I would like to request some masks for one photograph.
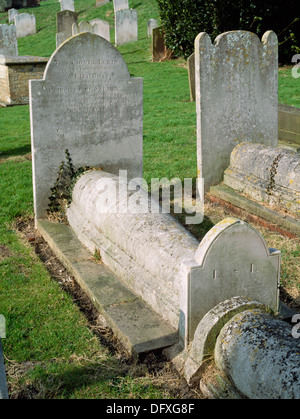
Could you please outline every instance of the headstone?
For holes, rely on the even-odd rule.
[[[70,37],[73,35],[72,28],[73,24],[77,25],[78,19],[78,13],[67,10],[60,12],[57,13],[56,18],[57,23],[56,44],[56,48],[57,48],[65,41]]]
[[[17,14],[18,16],[18,10],[17,10],[13,8],[11,9],[9,9],[8,12],[8,17],[9,23],[14,23],[14,19]]]
[[[16,33],[16,29],[15,25],[12,25],[0,24],[0,55],[7,56],[18,56],[18,47]]]
[[[196,98],[195,97],[195,53],[191,54],[187,61],[188,71],[189,82],[190,96],[190,101],[193,102],[194,102]]]
[[[113,0],[114,8],[114,13],[115,13],[119,10],[129,9],[129,7],[128,0]]]
[[[198,177],[203,178],[206,191],[212,185],[220,183],[223,178],[224,171],[229,165],[230,155],[234,147],[240,142],[245,141],[261,143],[267,145],[276,146],[278,141],[278,41],[274,32],[269,31],[264,34],[262,41],[253,33],[244,31],[231,31],[218,36],[213,45],[209,36],[205,33],[201,33],[196,37],[195,46],[196,96],[197,104],[197,132],[198,154]]]
[[[30,80],[30,103],[33,162],[34,205],[36,218],[46,217],[52,187],[56,181],[62,157],[62,150],[68,149],[75,167],[87,166],[100,167],[111,173],[118,174],[120,169],[128,170],[128,177],[142,177],[143,98],[141,78],[131,78],[125,61],[116,48],[99,36],[86,32],[70,38],[50,58],[43,80]]]
[[[151,44],[152,56],[152,62],[159,62],[168,58],[172,55],[172,52],[168,50],[166,46],[161,26],[153,29],[152,34]]]
[[[147,28],[147,34],[149,38],[153,35],[152,34],[153,29],[157,28],[159,26],[157,21],[155,19],[151,19],[148,21]]]
[[[63,11],[67,10],[75,12],[74,0],[60,0],[60,5],[61,11]]]
[[[26,13],[22,13],[20,14],[15,16],[15,20],[14,18],[16,28],[17,38],[25,37],[36,33],[36,19],[34,15],[32,14]]]
[[[72,26],[72,34],[73,36],[83,32],[87,32],[94,33],[94,29],[93,25],[89,22],[85,21],[83,21],[78,24],[78,26],[75,22]]]
[[[240,220],[233,218],[227,218],[216,225],[208,232],[199,245],[194,260],[187,261],[182,264],[181,299],[181,310],[182,324],[180,328],[183,340],[190,342],[200,321],[206,313],[219,303],[235,296],[247,297],[264,304],[275,312],[278,312],[279,302],[280,264],[280,251],[268,247],[263,237],[250,225]]]
[[[91,21],[90,22],[94,29],[94,33],[102,37],[108,41],[109,43],[110,41],[110,27],[109,22],[99,19],[95,19]]]
[[[123,45],[132,42],[136,42],[138,39],[138,22],[137,11],[133,9],[122,9],[115,12],[115,40],[116,46]]]

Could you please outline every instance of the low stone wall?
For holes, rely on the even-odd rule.
[[[29,80],[36,79],[42,79],[46,65],[49,58],[28,56],[21,56],[19,57],[8,57],[0,58],[0,104],[3,106],[29,104]]]
[[[291,213],[299,216],[300,212],[300,157],[299,153],[279,148],[271,147],[245,142],[237,145],[231,154],[230,165],[224,173],[224,184],[237,191],[243,193],[260,202],[264,202],[281,207]]]

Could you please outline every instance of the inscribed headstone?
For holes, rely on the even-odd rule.
[[[17,14],[18,16],[18,10],[17,10],[13,8],[11,9],[9,9],[8,12],[8,17],[9,23],[14,23],[14,19]]]
[[[153,35],[152,34],[153,29],[157,28],[159,26],[157,21],[154,19],[150,19],[147,24],[147,34],[149,38]]]
[[[30,103],[33,162],[34,206],[36,218],[45,217],[52,188],[57,177],[64,150],[68,149],[76,169],[83,166],[99,167],[108,172],[119,175],[119,170],[127,170],[129,178],[142,177],[143,104],[143,83],[141,78],[131,78],[125,61],[116,48],[101,37],[87,32],[72,37],[54,52],[48,63],[43,80],[30,80]]]
[[[16,29],[15,25],[12,25],[0,24],[0,55],[9,56],[18,56],[18,47],[16,35]]]
[[[133,9],[124,9],[116,11],[115,16],[115,42],[116,46],[123,45],[132,42],[136,42],[138,39],[138,22],[137,11]]]
[[[36,33],[36,19],[34,15],[32,14],[26,13],[22,13],[15,16],[14,20],[16,28],[17,38],[25,37]]]
[[[205,33],[200,33],[197,37],[195,43],[196,98],[197,106],[198,177],[204,178],[205,189],[222,181],[224,172],[229,165],[231,152],[239,142],[246,141],[276,146],[278,141],[278,42],[275,33],[271,31],[265,32],[261,43],[256,34],[244,31],[233,31],[219,35],[213,45],[209,36]]]
[[[93,33],[98,35],[102,37],[108,41],[109,43],[110,41],[110,27],[109,22],[99,19],[93,19],[93,20],[89,22],[92,24],[94,31]]]
[[[115,13],[119,10],[121,10],[128,9],[129,7],[128,0],[113,0],[114,9],[114,13]]]
[[[60,5],[61,11],[63,11],[67,10],[75,12],[74,0],[60,0]]]

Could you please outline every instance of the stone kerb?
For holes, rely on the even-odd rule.
[[[124,9],[120,10],[117,10],[115,14],[115,42],[116,46],[123,45],[132,42],[136,42],[138,39],[138,20],[137,11],[133,9]]]
[[[242,141],[256,142],[276,147],[278,140],[278,40],[274,32],[269,31],[264,34],[262,41],[253,33],[244,31],[232,31],[219,35],[213,45],[209,36],[205,33],[200,33],[195,40],[195,62],[197,126],[198,169],[199,177],[204,178],[206,191],[212,185],[222,182],[224,170],[229,166],[230,153],[237,144]]]
[[[14,19],[16,28],[17,38],[25,37],[36,33],[36,19],[34,15],[32,14],[26,13],[22,13],[18,15],[16,15]]]
[[[0,27],[0,55],[7,56],[14,56],[12,57],[18,56],[18,47],[17,40],[16,29],[15,25],[11,25],[1,24]]]
[[[52,188],[57,178],[63,151],[68,149],[75,166],[79,168],[83,166],[100,167],[112,173],[119,174],[120,169],[128,170],[128,177],[142,177],[143,110],[142,78],[131,78],[126,64],[120,53],[108,42],[99,36],[86,32],[73,37],[60,46],[51,57],[46,68],[43,80],[30,80],[30,100],[31,132],[33,156],[33,181],[35,214],[36,218],[42,218],[46,216]]]
[[[181,313],[180,334],[183,341],[187,343],[192,341],[196,329],[200,321],[206,313],[219,303],[235,296],[247,297],[266,305],[276,312],[278,311],[279,301],[280,261],[280,251],[268,248],[262,236],[252,227],[243,221],[233,218],[228,218],[219,223],[208,232],[200,244],[193,260],[184,262],[182,266],[181,298],[180,309]]]

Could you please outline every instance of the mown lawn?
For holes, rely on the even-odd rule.
[[[32,220],[33,212],[31,156],[29,110],[28,105],[0,109],[0,313],[6,317],[7,337],[3,342],[11,397],[58,398],[158,398],[173,397],[164,381],[150,374],[145,366],[124,363],[124,359],[107,347],[99,337],[82,311],[81,307],[59,282],[53,279],[28,242],[17,230],[16,223]],[[132,76],[144,78],[144,177],[148,182],[153,177],[182,178],[196,178],[196,129],[195,104],[190,102],[186,64],[184,60],[176,60],[159,63],[150,63],[150,41],[147,37],[147,20],[158,16],[155,0],[129,0],[130,7],[138,9],[139,23],[139,41],[119,48],[129,67]],[[20,55],[50,56],[55,49],[56,13],[60,9],[57,0],[46,0],[37,8],[25,10],[36,15],[38,34],[18,40]],[[298,240],[284,238],[278,234],[257,226],[265,237],[269,245],[282,250],[282,286],[295,302],[299,300],[300,249]],[[279,70],[279,102],[300,107],[300,79],[292,79],[290,67]],[[79,20],[90,20],[97,17],[106,19],[113,25],[113,11],[112,2],[96,9],[94,0],[75,0],[76,9],[79,13]],[[206,208],[207,226],[217,222],[227,215],[226,210],[208,204]],[[7,13],[0,13],[0,23],[7,23]],[[111,29],[111,41],[115,34]]]

